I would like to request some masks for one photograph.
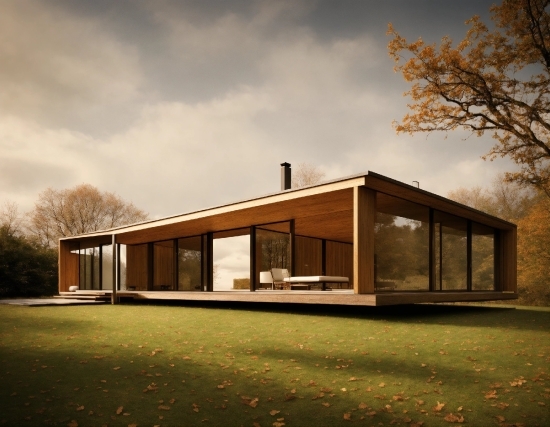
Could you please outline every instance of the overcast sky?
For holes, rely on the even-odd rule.
[[[460,133],[410,136],[396,135],[391,122],[404,116],[408,99],[401,95],[408,87],[388,56],[386,29],[389,21],[407,38],[438,42],[446,34],[459,41],[466,32],[465,20],[477,13],[488,21],[490,1],[405,0],[401,1],[152,1],[70,0],[62,1],[3,0],[0,4],[0,201],[15,201],[23,211],[31,209],[40,192],[48,187],[62,189],[85,183],[114,192],[157,218],[278,191],[280,162],[316,164],[330,179],[371,170],[408,183],[419,181],[422,188],[443,195],[460,186],[486,185],[499,173],[511,167],[508,161],[485,162],[479,158],[491,148],[493,140]]]

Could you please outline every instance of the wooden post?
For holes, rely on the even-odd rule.
[[[354,188],[353,235],[354,239],[353,244],[353,272],[354,294],[361,294],[374,293],[374,240],[375,208],[376,196],[375,191],[362,186]]]
[[[321,254],[321,267],[322,275],[324,276],[328,275],[326,273],[326,259],[327,255],[326,250],[326,239],[322,239]],[[322,284],[322,290],[326,290],[326,284],[324,281]]]
[[[295,276],[296,259],[295,238],[295,220],[291,219],[289,224],[290,228],[290,262],[290,274],[291,276]]]
[[[255,291],[256,287],[256,269],[257,271],[256,264],[256,227],[251,225],[250,230],[250,291]]]
[[[209,232],[210,233],[203,234],[201,239],[202,241],[201,246],[202,252],[201,256],[202,272],[202,290],[209,292],[213,292],[213,233]]]
[[[472,291],[473,272],[472,259],[472,221],[468,219],[467,224],[467,291]]]
[[[511,230],[501,230],[500,235],[500,290],[504,292],[517,292],[517,229],[515,228]]]
[[[116,236],[114,233],[112,236],[112,282],[113,284],[112,289],[111,300],[111,304],[116,304],[118,301],[117,295],[118,281],[118,262],[116,244]],[[101,257],[101,251],[100,254]]]
[[[154,244],[152,243],[147,243],[147,290],[151,292],[154,288]]]
[[[432,292],[436,290],[436,257],[435,236],[434,209],[430,207],[429,212],[429,291]]]
[[[173,288],[174,290],[178,290],[179,284],[179,268],[178,239],[174,239],[173,242]]]

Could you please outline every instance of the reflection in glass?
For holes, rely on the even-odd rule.
[[[490,227],[475,223],[472,223],[472,290],[494,290],[494,229]]]
[[[436,289],[441,290],[467,290],[467,220],[447,213],[437,211],[434,214],[436,250]]]
[[[92,286],[93,290],[100,290],[100,247],[95,247],[91,249],[92,253],[92,267],[93,271],[92,276]]]
[[[104,290],[113,290],[113,274],[112,267],[113,265],[112,260],[113,254],[112,249],[112,245],[102,245],[101,248],[101,254],[102,260],[101,264],[102,274],[102,279],[101,288]]]
[[[199,236],[194,237],[178,239],[178,278],[177,289],[181,291],[201,291],[201,237]]]
[[[400,291],[429,290],[429,208],[381,193],[377,193],[376,205],[377,209],[375,228],[375,291]]]
[[[119,248],[118,260],[119,266],[119,289],[123,290],[127,290],[127,258],[126,245],[120,243]]]
[[[214,280],[213,287],[213,291],[243,290],[250,290],[250,228],[232,230],[214,233],[213,238],[213,274]]]
[[[153,290],[157,291],[164,290],[174,290],[174,240],[168,240],[170,241],[155,242],[153,246]]]
[[[256,262],[255,281],[257,288],[263,288],[272,289],[271,283],[260,280],[260,272],[267,272],[274,268],[280,268],[290,270],[290,224],[287,220],[286,222],[277,223],[262,225],[256,227],[256,252],[255,256]]]

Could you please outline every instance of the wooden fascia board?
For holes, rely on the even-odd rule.
[[[511,230],[517,227],[515,224],[509,222],[453,201],[434,194],[374,173],[369,172],[364,184],[369,188],[379,191],[392,196],[400,198],[464,218],[502,230]]]
[[[159,227],[195,220],[232,212],[281,202],[294,200],[302,198],[361,186],[365,184],[365,175],[352,178],[311,187],[300,189],[290,190],[272,195],[202,210],[171,217],[103,231],[64,238],[60,240],[86,239],[94,237],[124,234]]]

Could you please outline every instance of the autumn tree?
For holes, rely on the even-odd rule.
[[[550,201],[547,197],[538,201],[528,214],[518,222],[518,283],[520,287],[520,302],[529,305],[550,306]]]
[[[489,188],[485,188],[478,186],[469,189],[461,187],[448,193],[448,198],[471,207],[512,222],[517,222],[528,214],[539,198],[537,192],[514,183],[506,182],[501,174],[495,178],[492,184]]]
[[[12,236],[17,236],[22,233],[22,229],[23,219],[18,207],[16,203],[7,201],[0,206],[0,227],[2,227],[6,233]]]
[[[292,179],[292,188],[299,188],[320,183],[325,177],[325,173],[320,170],[318,166],[306,162],[302,162],[297,165],[294,169]]]
[[[123,200],[118,196],[109,192],[102,192],[88,184],[82,184],[70,189],[60,190],[49,188],[41,193],[35,207],[29,214],[29,232],[45,246],[56,247],[58,238],[102,230],[146,220],[147,214],[130,203]]]
[[[484,158],[509,157],[519,166],[519,171],[507,173],[507,180],[538,187],[550,198],[550,0],[504,0],[501,5],[493,5],[490,10],[495,29],[490,31],[477,15],[466,22],[470,27],[464,40],[454,47],[450,37],[444,37],[440,45],[425,43],[421,38],[411,44],[390,25],[387,33],[393,37],[388,47],[389,53],[396,63],[395,69],[413,86],[405,94],[412,98],[411,111],[395,126],[398,133],[448,131],[462,128],[480,136],[488,131],[497,142]]]

